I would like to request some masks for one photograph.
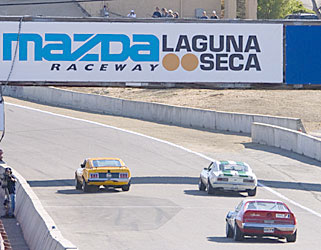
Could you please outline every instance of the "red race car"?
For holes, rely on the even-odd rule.
[[[263,200],[250,199],[242,201],[236,208],[235,211],[230,211],[226,217],[226,237],[232,237],[236,241],[240,241],[244,239],[244,236],[257,236],[261,237],[266,236],[271,236],[281,238],[286,238],[287,242],[295,242],[297,235],[297,222],[294,215],[285,203],[281,201],[271,200]]]

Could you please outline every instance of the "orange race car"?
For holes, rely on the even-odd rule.
[[[130,187],[131,176],[129,168],[125,164],[121,159],[117,158],[86,158],[80,166],[82,168],[78,168],[75,173],[75,185],[76,189],[81,190],[81,189],[85,192],[93,192],[98,191],[100,186],[118,188],[122,188],[123,191],[129,191]]]

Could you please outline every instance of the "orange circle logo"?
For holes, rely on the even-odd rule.
[[[196,69],[198,65],[199,64],[198,59],[194,54],[187,54],[183,56],[181,60],[181,64],[184,70],[185,69],[187,71],[192,71]]]
[[[180,61],[178,56],[172,53],[168,54],[163,58],[162,63],[165,69],[169,71],[173,71],[177,69],[179,67]]]

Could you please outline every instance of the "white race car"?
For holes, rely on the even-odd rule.
[[[257,189],[257,177],[252,171],[249,165],[243,162],[225,161],[215,161],[210,164],[208,168],[204,168],[200,175],[199,182],[199,190],[203,191],[207,190],[208,194],[215,194],[215,192],[221,190],[225,190],[241,192],[247,192],[249,196],[255,196]]]

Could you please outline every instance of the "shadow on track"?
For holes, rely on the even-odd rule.
[[[243,144],[245,148],[253,149],[254,150],[263,151],[275,154],[284,156],[285,157],[299,161],[303,163],[304,163],[316,166],[321,167],[321,163],[318,161],[313,159],[306,156],[301,155],[297,153],[292,152],[287,150],[275,147],[258,144],[249,142],[250,143],[240,143]]]
[[[95,193],[118,193],[122,191],[116,189],[110,188],[106,189],[108,188],[100,188],[99,191],[91,193],[86,193],[81,190],[71,189],[67,189],[57,190],[57,193],[62,194],[68,195],[83,194],[91,194],[91,195]]]
[[[149,176],[145,177],[132,177],[131,182],[131,184],[178,184],[197,185],[198,183],[198,177],[192,177],[160,176]],[[33,187],[49,187],[70,186],[74,186],[74,179],[62,179],[60,180],[37,180],[27,181],[30,186]]]
[[[131,182],[132,185],[147,184],[173,184],[182,185],[180,184],[189,185],[195,185],[197,188],[198,182],[199,177],[190,177],[156,176],[148,176],[146,177],[132,177]],[[259,182],[268,187],[274,188],[287,189],[297,190],[310,191],[321,192],[321,184],[314,183],[294,182],[273,181],[267,180],[259,180]],[[26,182],[32,187],[55,187],[74,186],[74,179],[61,179],[59,180],[32,180]],[[185,194],[190,195],[203,196],[207,195],[206,192],[201,192],[197,190],[184,190]],[[231,192],[231,195],[236,195],[240,195],[236,192]],[[222,194],[226,195],[226,192],[222,192]]]
[[[57,180],[39,180],[27,181],[27,182],[30,186],[31,187],[52,187],[69,186],[74,186],[74,179],[61,179]]]
[[[272,188],[289,189],[297,190],[310,191],[321,192],[321,184],[313,183],[292,182],[273,181],[267,180],[266,180],[258,180],[260,183],[264,185]]]
[[[259,244],[266,243],[272,244],[272,243],[276,244],[285,243],[285,241],[281,239],[275,238],[270,238],[252,237],[245,237],[243,241],[241,241],[235,242],[233,239],[221,236],[222,237],[210,236],[212,237],[207,237],[207,240],[211,242],[222,243],[232,243],[236,244],[243,243],[248,243],[252,244],[259,243]]]
[[[244,195],[240,193],[236,192],[231,192],[227,191],[223,192],[218,192],[218,193],[214,195],[212,194],[208,194],[207,192],[196,190],[184,190],[184,194],[188,195],[199,196],[204,196],[209,197],[207,196],[220,197],[247,197],[247,195]]]
[[[185,177],[167,176],[149,176],[145,177],[132,177],[131,182],[133,184],[184,184],[197,185],[198,183],[198,177]]]

